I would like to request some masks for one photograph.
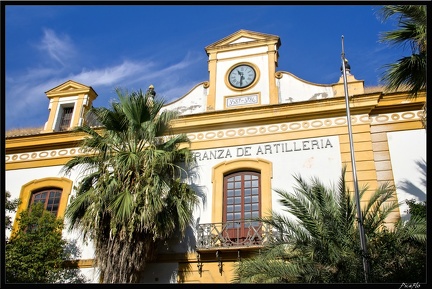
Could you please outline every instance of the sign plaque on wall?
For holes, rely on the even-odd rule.
[[[226,107],[231,107],[248,105],[259,104],[259,101],[258,94],[252,94],[250,95],[246,95],[231,97],[227,97],[226,100]]]

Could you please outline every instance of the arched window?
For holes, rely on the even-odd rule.
[[[51,189],[46,189],[33,193],[32,196],[30,203],[30,206],[35,203],[43,203],[46,210],[51,212],[52,213],[56,216],[57,216],[59,206],[62,192],[62,190],[57,188],[49,188]]]
[[[260,216],[267,216],[271,212],[272,200],[271,182],[272,176],[272,163],[267,160],[256,158],[253,159],[249,158],[241,158],[234,160],[222,162],[213,167],[212,174],[213,195],[212,202],[213,202],[212,209],[212,223],[222,223],[226,220],[225,207],[225,199],[224,184],[223,186],[224,179],[232,174],[244,172],[246,173],[257,173],[259,177],[259,189],[260,199],[258,207]],[[252,205],[251,207],[251,216],[252,214]]]
[[[17,209],[16,217],[20,215],[20,213],[28,209],[33,202],[44,202],[46,209],[54,213],[57,218],[64,218],[65,213],[68,200],[72,190],[73,182],[66,178],[49,177],[45,178],[33,180],[23,185],[20,193],[20,197],[21,202]],[[12,234],[17,231],[18,225],[17,218],[15,218],[12,231]],[[42,193],[47,192],[45,195]]]
[[[224,177],[224,190],[223,221],[226,225],[230,239],[241,239],[246,237],[251,226],[258,226],[258,222],[254,222],[251,220],[261,216],[261,176],[259,172],[249,171],[242,171],[229,174]]]

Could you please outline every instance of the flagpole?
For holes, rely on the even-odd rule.
[[[358,225],[360,237],[360,243],[362,251],[363,264],[365,281],[368,284],[369,265],[366,257],[367,255],[367,251],[365,234],[363,224],[363,217],[361,212],[359,192],[357,178],[355,158],[354,152],[353,141],[352,129],[350,111],[349,102],[347,81],[346,70],[346,65],[347,61],[345,57],[344,48],[344,37],[342,34],[342,51],[341,55],[344,85],[345,98],[347,119],[350,147],[352,168],[353,177],[355,194],[357,210],[358,221]]]

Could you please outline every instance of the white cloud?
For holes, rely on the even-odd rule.
[[[187,56],[181,61],[165,68],[158,69],[156,64],[148,61],[136,61],[126,60],[119,64],[114,66],[91,70],[85,69],[76,74],[65,75],[64,71],[52,68],[29,68],[26,72],[18,77],[8,76],[7,83],[6,113],[8,122],[6,129],[12,128],[14,124],[23,123],[22,116],[25,115],[28,120],[36,118],[43,112],[47,113],[48,101],[45,92],[69,80],[73,80],[95,88],[97,92],[105,88],[123,87],[132,90],[136,89],[133,85],[139,83],[152,83],[159,82],[158,93],[166,99],[170,101],[181,96],[192,88],[197,83],[181,77],[197,60],[196,58]],[[35,125],[43,125],[46,119],[35,121]]]
[[[146,89],[149,84],[157,84],[158,93],[165,98],[172,100],[182,96],[198,83],[190,79],[189,74],[194,71],[193,67],[203,59],[203,55],[196,53],[189,53],[180,61],[164,67],[159,63],[145,59],[126,59],[119,63],[109,66],[97,59],[82,63],[83,57],[76,57],[80,48],[73,45],[72,41],[68,35],[59,36],[53,29],[44,29],[42,39],[36,47],[52,60],[50,63],[40,64],[36,67],[27,67],[18,72],[8,73],[6,80],[6,109],[7,129],[14,127],[20,127],[25,123],[30,123],[36,125],[44,125],[46,118],[41,119],[41,115],[46,114],[47,118],[48,101],[45,92],[69,80],[73,80],[92,87],[100,94],[98,98],[102,105],[108,104],[106,93],[107,89],[112,90],[116,87],[126,88],[130,90],[136,90],[135,84],[140,86],[138,88]],[[97,68],[87,68],[89,63]],[[78,66],[80,71],[75,70]]]
[[[57,33],[50,29],[44,29],[44,33],[43,38],[41,42],[38,46],[40,50],[46,51],[51,58],[55,60],[59,63],[64,66],[65,65],[64,60],[71,58],[75,55],[75,51],[72,43],[68,35],[66,35],[61,38],[55,34]]]
[[[72,74],[68,76],[62,75],[57,69],[45,68],[40,69],[32,68],[27,70],[27,72],[19,77],[8,77],[7,82],[7,102],[6,100],[8,118],[22,115],[23,111],[28,110],[30,104],[37,107],[42,103],[45,105],[47,103],[47,99],[44,93],[49,90],[69,80],[73,80],[91,86],[109,86],[121,82],[127,78],[132,78],[137,75],[144,73],[149,70],[152,64],[140,63],[135,63],[126,61],[118,65],[95,70],[89,70],[76,74]]]
[[[150,62],[137,62],[125,61],[118,65],[111,67],[107,67],[99,69],[93,70],[88,70],[84,69],[81,73],[74,75],[70,76],[71,79],[91,86],[111,86],[117,83],[122,82],[128,79],[137,79],[140,75],[148,73],[154,65]]]

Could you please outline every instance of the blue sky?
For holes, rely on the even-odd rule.
[[[395,21],[382,22],[377,15],[380,6],[357,5],[217,5],[87,5],[76,3],[72,5],[4,5],[5,16],[4,55],[6,64],[5,73],[5,129],[32,127],[43,127],[48,117],[48,99],[44,93],[70,79],[92,87],[99,94],[93,105],[97,107],[109,105],[110,100],[118,98],[113,90],[118,86],[129,90],[146,89],[150,84],[154,85],[158,96],[169,102],[179,98],[199,83],[208,80],[207,59],[205,47],[241,29],[280,36],[281,44],[277,71],[286,71],[312,83],[329,84],[337,82],[340,77],[342,34],[344,38],[345,55],[351,66],[351,72],[357,79],[364,80],[366,86],[378,85],[383,65],[394,62],[411,51],[406,47],[392,47],[379,42],[379,33],[397,28]]]

